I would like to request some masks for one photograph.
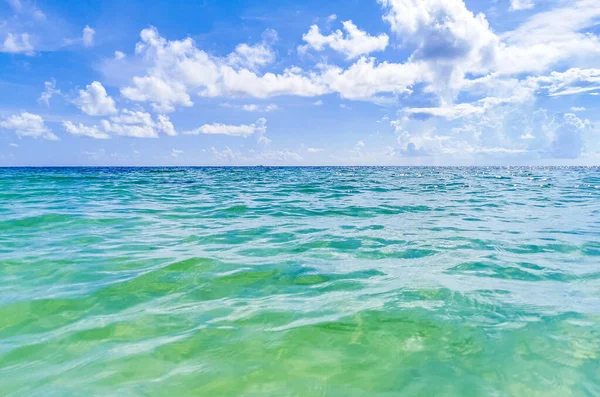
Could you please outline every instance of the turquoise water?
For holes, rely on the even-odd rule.
[[[600,168],[195,168],[107,169],[0,169],[0,396],[600,396]]]

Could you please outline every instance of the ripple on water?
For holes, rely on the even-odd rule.
[[[287,168],[0,169],[0,396],[126,395],[229,396],[282,395],[363,396],[389,395],[504,396],[600,396],[600,265],[600,193],[598,168],[429,168],[425,167],[387,168]]]

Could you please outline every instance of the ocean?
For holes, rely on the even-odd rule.
[[[399,167],[258,167],[246,168],[0,168],[0,396],[597,396],[600,392],[600,168],[486,167],[473,168]]]

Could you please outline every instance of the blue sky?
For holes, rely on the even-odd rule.
[[[459,0],[229,1],[119,1],[85,2],[1,0],[0,7],[0,165],[359,165],[600,164],[600,2],[596,0],[505,0],[489,1]]]

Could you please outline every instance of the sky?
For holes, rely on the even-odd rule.
[[[0,166],[158,165],[600,165],[600,0],[305,0],[213,0],[58,1],[0,0]]]

